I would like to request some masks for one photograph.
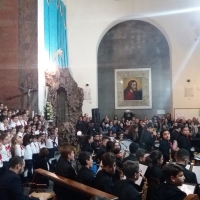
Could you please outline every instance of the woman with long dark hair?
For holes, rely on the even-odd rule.
[[[128,139],[129,139],[136,143],[139,143],[139,140],[138,127],[136,124],[132,124],[134,125],[131,125],[128,131]]]
[[[147,178],[148,180],[148,177],[157,178],[161,181],[159,182],[164,182],[164,178],[163,173],[161,167],[163,163],[163,156],[161,152],[157,150],[155,150],[150,153],[150,154],[146,159],[146,163],[148,166],[148,167],[147,171],[145,175]]]

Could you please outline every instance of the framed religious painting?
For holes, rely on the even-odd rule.
[[[149,68],[142,68],[138,69],[119,69],[115,70],[115,109],[151,109],[152,107],[152,102],[151,81],[151,69]]]

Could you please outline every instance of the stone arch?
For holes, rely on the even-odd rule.
[[[100,112],[103,116],[110,113],[122,116],[123,110],[115,110],[114,101],[115,97],[114,88],[115,84],[114,79],[114,70],[117,69],[142,68],[151,68],[152,74],[152,110],[134,110],[134,113],[141,117],[145,115],[149,117],[153,116],[157,110],[163,109],[167,112],[171,112],[171,79],[170,56],[170,52],[168,42],[164,34],[155,26],[148,22],[140,20],[129,20],[127,21],[123,21],[113,26],[105,34],[100,42],[97,55],[98,77],[98,103],[100,110]]]

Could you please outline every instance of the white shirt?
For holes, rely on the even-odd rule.
[[[21,120],[18,120],[17,122],[17,126],[18,126],[22,125],[23,127],[23,122],[22,124]]]
[[[23,156],[24,158],[24,147],[22,145],[16,144],[15,147],[15,156],[19,156],[22,157]]]
[[[38,142],[39,148],[42,149],[44,147],[46,147],[45,142],[41,143],[42,142]]]
[[[34,135],[39,135],[40,133],[40,131],[38,130],[36,130]]]
[[[0,130],[5,131],[3,130],[8,130],[9,127],[7,125],[6,128],[2,122],[0,124]]]
[[[32,153],[35,154],[36,154],[40,152],[40,150],[39,146],[37,142],[31,142],[30,147],[31,145]]]
[[[4,162],[8,162],[11,157],[10,146],[11,145],[3,145],[2,143],[2,149],[0,150],[0,154],[2,158],[3,163]]]
[[[50,149],[54,147],[54,142],[51,138],[47,138],[46,141],[46,148]]]
[[[12,128],[16,128],[17,124],[18,123],[16,123],[11,120],[11,122],[9,126],[10,130]]]
[[[32,158],[32,153],[33,155],[32,149],[30,144],[28,144],[24,149],[24,159],[27,160],[31,160]]]
[[[18,123],[16,124],[21,125],[22,125],[24,128],[26,124],[27,126],[27,122],[24,120],[18,120]]]

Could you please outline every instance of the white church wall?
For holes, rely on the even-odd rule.
[[[69,59],[69,67],[73,77],[80,87],[85,88],[86,82],[89,82],[89,87],[91,90],[91,100],[84,100],[83,108],[83,112],[91,115],[91,108],[95,108],[98,107],[97,65],[97,56],[98,46],[104,34],[114,25],[122,21],[133,19],[140,19],[151,23],[160,29],[166,37],[169,43],[171,60],[172,86],[173,88],[172,95],[173,108],[184,108],[188,107],[195,108],[200,108],[200,103],[199,99],[200,93],[200,82],[199,78],[200,70],[200,58],[199,54],[200,50],[200,44],[198,36],[200,36],[200,28],[198,24],[200,20],[200,2],[195,0],[188,1],[186,0],[179,0],[175,1],[171,0],[166,1],[154,0],[149,1],[145,0],[100,0],[64,0],[66,4],[67,8],[68,45]],[[193,88],[193,97],[184,97],[185,88],[188,83],[186,82],[187,78],[191,80],[190,84]]]

